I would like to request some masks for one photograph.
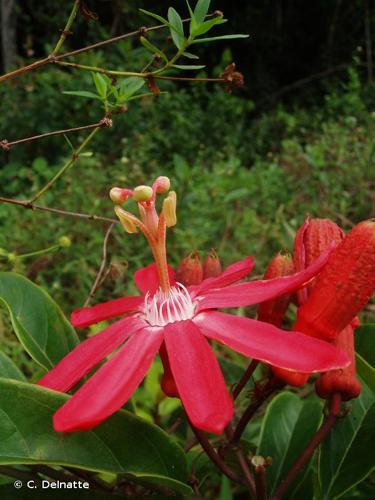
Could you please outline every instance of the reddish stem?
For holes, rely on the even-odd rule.
[[[253,359],[237,384],[234,388],[233,391],[233,399],[235,400],[239,395],[253,374],[259,363],[259,361],[254,359]]]
[[[341,393],[334,393],[330,402],[330,409],[328,417],[323,422],[321,426],[303,452],[298,458],[288,472],[284,479],[282,479],[270,500],[280,500],[286,492],[298,474],[305,465],[315,450],[328,434],[337,422],[340,411],[341,401]]]

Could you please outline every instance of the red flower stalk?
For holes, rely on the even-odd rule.
[[[292,294],[286,294],[277,298],[261,303],[258,309],[258,320],[273,324],[278,327],[282,325],[286,311],[291,300]],[[264,275],[264,280],[287,276],[294,272],[293,260],[289,254],[277,254],[270,262]]]
[[[160,176],[151,187],[141,185],[133,191],[116,188],[110,192],[115,203],[121,203],[130,195],[137,201],[140,214],[140,219],[116,204],[115,210],[126,231],[132,233],[142,231],[151,248],[155,263],[136,272],[133,278],[142,295],[122,298],[73,311],[72,324],[80,328],[121,315],[125,316],[96,335],[86,340],[71,352],[40,380],[39,384],[64,393],[74,386],[93,368],[112,352],[117,351],[55,414],[53,420],[55,430],[61,432],[90,430],[123,406],[144,378],[157,352],[167,358],[177,393],[193,425],[208,432],[221,433],[233,416],[233,403],[227,389],[218,363],[207,339],[216,340],[242,354],[282,368],[306,372],[326,371],[343,367],[349,363],[347,356],[336,348],[323,341],[295,332],[287,333],[270,324],[216,311],[220,307],[242,307],[269,300],[294,290],[309,281],[320,271],[327,261],[328,253],[321,257],[304,271],[286,277],[238,283],[252,271],[253,259],[249,257],[228,267],[218,276],[205,279],[200,284],[187,287],[176,281],[173,270],[167,265],[165,243],[167,228],[176,224],[176,194],[170,191],[164,200],[162,211],[158,214],[155,207],[156,195],[169,191],[169,179]]]
[[[196,285],[200,284],[203,280],[203,267],[200,258],[199,252],[195,251],[188,254],[181,262],[176,273],[176,280],[186,286]]]
[[[213,248],[208,255],[206,257],[203,264],[203,277],[204,279],[212,277],[216,277],[220,275],[222,271],[222,266],[219,258],[215,250]]]
[[[339,244],[346,235],[339,226],[329,219],[321,219],[317,218],[313,219],[307,216],[302,226],[298,230],[294,242],[294,248],[293,257],[294,267],[296,271],[301,271],[310,265],[325,251],[332,246],[333,243]],[[305,302],[312,289],[315,279],[308,284],[296,292],[298,303],[300,306]]]
[[[340,393],[343,401],[347,401],[354,398],[358,397],[361,391],[361,385],[356,376],[356,370],[354,344],[354,333],[352,325],[349,325],[341,331],[333,343],[334,345],[348,354],[351,362],[348,367],[338,370],[333,370],[322,374],[315,384],[316,391],[319,396],[324,399],[330,399],[334,393]]]

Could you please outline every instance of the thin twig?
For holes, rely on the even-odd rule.
[[[259,361],[254,359],[253,359],[239,381],[234,388],[232,393],[233,395],[233,399],[236,400],[236,399],[239,395],[253,374],[259,363]]]
[[[161,29],[167,27],[163,24],[149,27],[142,27],[137,30],[89,45],[57,56],[51,55],[26,66],[17,69],[0,76],[0,82],[10,79],[36,69],[62,60],[88,51],[97,49],[102,47],[131,37],[144,35],[149,32]],[[217,14],[214,13],[206,15],[207,18],[213,17]],[[188,22],[192,19],[188,18],[181,21],[184,23]]]
[[[81,0],[75,0],[72,10],[69,16],[65,26],[61,33],[60,37],[55,47],[51,53],[52,56],[56,56],[56,55],[60,50],[67,37],[70,33],[70,30],[78,12],[80,6]]]
[[[40,481],[40,480],[39,476],[26,471],[22,471],[10,466],[0,466],[0,474],[1,474],[18,479],[22,481],[27,481],[31,480],[36,482]]]
[[[111,232],[114,227],[114,223],[111,223],[106,232],[103,242],[103,247],[102,258],[99,269],[94,282],[87,298],[83,306],[86,307],[90,304],[91,299],[93,298],[95,294],[102,282],[102,279],[106,264],[107,264],[107,248],[109,237]]]
[[[245,481],[248,487],[251,499],[256,497],[256,492],[254,479],[251,473],[246,459],[240,444],[234,446],[234,450],[236,457],[244,476]],[[233,427],[229,423],[225,431],[228,440],[229,445],[233,436]]]
[[[241,478],[224,462],[219,455],[212,446],[204,433],[198,429],[190,422],[189,422],[192,429],[198,441],[208,456],[211,460],[222,473],[227,476],[230,480],[241,484],[242,482]]]
[[[82,126],[65,129],[58,130],[37,135],[28,137],[10,142],[5,139],[0,141],[0,145],[4,150],[8,150],[11,147],[19,144],[26,143],[36,140],[52,136],[81,131],[90,129],[94,129],[99,128],[106,127],[109,125],[103,120],[93,124]]]
[[[295,462],[285,477],[281,481],[271,498],[271,500],[280,500],[288,489],[298,474],[312,455],[315,450],[328,434],[337,422],[340,413],[341,399],[341,394],[334,393],[330,402],[330,409],[328,417],[323,422],[320,428],[302,453]]]
[[[0,202],[12,204],[28,209],[40,211],[44,211],[60,215],[85,219],[97,221],[115,223],[119,223],[119,221],[108,217],[104,217],[93,214],[89,214],[77,212],[70,211],[38,205],[33,203],[27,200],[20,200],[3,197],[0,196]]]
[[[234,431],[231,443],[238,443],[246,427],[256,412],[259,408],[272,393],[276,390],[282,387],[284,384],[279,380],[275,377],[273,377],[265,384],[257,398],[252,402],[245,411],[237,425]]]

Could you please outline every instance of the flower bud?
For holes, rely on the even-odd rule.
[[[326,265],[315,280],[311,294],[306,302],[299,308],[296,322],[294,329],[315,337],[329,341],[335,340],[338,334],[350,323],[369,300],[375,288],[375,220],[367,220],[354,227],[346,237],[332,253]]]
[[[164,198],[162,209],[162,213],[164,216],[166,223],[167,227],[171,227],[175,226],[177,222],[176,209],[176,193],[172,190],[165,199]]]
[[[329,219],[318,219],[320,218],[311,219],[307,217],[303,225],[298,230],[295,236],[293,257],[294,267],[297,272],[303,270],[310,265],[325,251],[334,243],[339,244],[345,236],[344,232],[339,226]],[[303,304],[311,292],[313,286],[314,280],[313,280],[302,289],[297,291],[297,298],[299,306]]]
[[[195,251],[188,254],[181,262],[178,268],[176,275],[176,280],[186,286],[196,285],[200,284],[203,280],[203,267],[201,263],[199,252]]]
[[[271,300],[261,303],[258,309],[258,320],[270,323],[279,327],[282,323],[287,309],[291,300],[292,294],[287,294]],[[270,262],[264,275],[265,280],[289,275],[294,272],[293,260],[289,254],[277,254]]]
[[[150,201],[153,197],[153,191],[151,187],[149,186],[144,185],[140,185],[135,188],[133,192],[133,199],[137,202],[143,202]]]
[[[69,237],[65,236],[62,236],[58,239],[58,243],[60,247],[67,248],[71,246],[71,239]]]
[[[203,266],[203,279],[209,278],[212,277],[216,277],[222,273],[222,266],[219,258],[215,250],[211,249],[210,253],[207,255],[204,261]]]
[[[354,333],[352,325],[349,325],[341,331],[333,343],[335,346],[347,353],[351,361],[350,365],[343,369],[330,371],[322,374],[320,378],[316,381],[315,386],[316,391],[319,396],[324,399],[330,399],[334,393],[340,393],[344,402],[357,397],[360,394],[361,386],[356,376],[355,354],[354,347]]]

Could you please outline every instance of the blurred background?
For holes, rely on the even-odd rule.
[[[330,217],[347,230],[360,220],[374,216],[375,150],[375,92],[374,75],[375,3],[370,0],[317,0],[311,3],[294,0],[228,1],[214,0],[211,8],[223,11],[229,22],[215,29],[215,34],[249,33],[248,39],[222,41],[198,46],[197,54],[206,68],[196,76],[218,76],[232,60],[245,77],[246,87],[228,95],[220,84],[186,84],[166,82],[160,87],[169,93],[131,103],[128,113],[115,117],[113,128],[101,130],[89,147],[93,155],[82,158],[39,202],[44,205],[113,217],[113,210],[107,194],[110,187],[150,183],[159,175],[169,175],[178,194],[178,225],[169,235],[170,262],[175,266],[188,251],[216,249],[225,265],[250,254],[256,257],[256,274],[261,274],[269,259],[281,249],[291,249],[294,233],[307,213],[317,217]],[[2,270],[18,270],[45,287],[67,314],[84,303],[100,263],[106,225],[0,204],[0,245],[5,256],[0,262]],[[94,123],[104,115],[100,102],[62,94],[67,90],[94,90],[90,73],[49,66],[0,84],[0,138],[10,141],[48,131]],[[1,67],[3,72],[45,56],[51,51],[68,15],[72,2],[1,1]],[[1,196],[27,199],[46,183],[70,156],[70,147],[61,135],[17,146],[0,155]],[[185,1],[154,1],[86,0],[87,7],[98,19],[88,21],[80,16],[64,46],[64,52],[151,24],[152,20],[137,11],[142,7],[164,15],[170,4],[187,18]],[[132,275],[137,268],[150,262],[151,256],[141,236],[127,235],[116,227],[109,240],[108,248],[111,270],[94,301],[101,301],[133,291]],[[75,57],[76,62],[120,70],[140,70],[150,58],[136,37]],[[36,251],[54,245],[62,235],[71,238],[71,246],[58,252],[19,260],[17,255]],[[153,44],[171,44],[165,29],[149,35]],[[75,147],[88,133],[69,135]]]

